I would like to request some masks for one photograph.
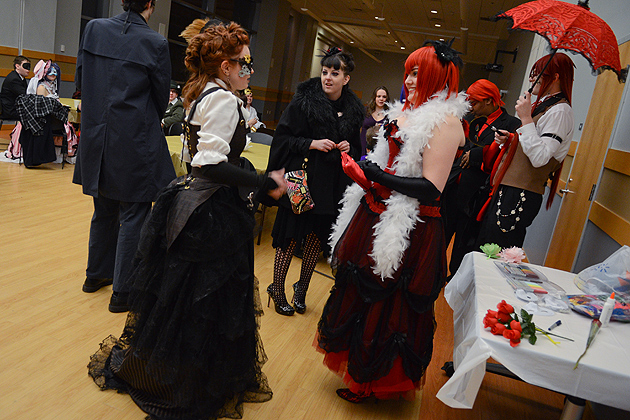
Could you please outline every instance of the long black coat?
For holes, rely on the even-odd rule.
[[[148,202],[154,200],[159,190],[176,177],[166,141],[160,124],[169,100],[170,78],[170,57],[166,39],[151,29],[140,15],[134,12],[126,12],[112,18],[92,20],[87,24],[78,54],[75,82],[82,95],[81,137],[73,182],[83,185],[83,193],[96,197],[102,195],[111,199],[129,202]]]
[[[22,79],[18,73],[14,70],[8,74],[3,83],[0,94],[0,99],[2,107],[2,113],[0,116],[4,119],[19,119],[19,116],[15,108],[15,101],[17,97],[26,93],[28,83],[26,79]]]
[[[287,172],[301,168],[305,157],[308,158],[307,170],[308,184],[315,206],[313,212],[317,214],[335,214],[346,187],[352,182],[343,172],[341,165],[341,155],[339,149],[334,149],[327,153],[316,150],[309,150],[312,141],[326,138],[338,143],[344,140],[349,142],[351,149],[349,154],[357,161],[360,156],[360,130],[365,112],[362,103],[352,91],[345,87],[340,98],[334,103],[328,99],[321,86],[320,77],[315,77],[299,84],[294,97],[283,113],[275,132],[271,147],[268,167],[268,171],[284,168]],[[285,195],[280,201],[280,205],[291,207]]]

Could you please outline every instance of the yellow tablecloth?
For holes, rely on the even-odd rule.
[[[68,122],[73,123],[81,123],[81,115],[80,110],[79,112],[75,103],[80,103],[80,100],[76,100],[71,98],[59,98],[59,101],[64,105],[70,107],[68,118]]]
[[[242,156],[248,159],[253,165],[259,173],[264,173],[267,167],[269,154],[270,146],[257,143],[250,143],[247,149],[243,151]],[[180,176],[186,174],[186,168],[185,163],[181,161],[182,142],[181,141],[180,136],[167,136],[166,138],[171,156],[177,176]]]

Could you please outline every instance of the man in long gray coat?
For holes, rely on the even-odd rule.
[[[155,0],[123,0],[124,13],[108,19],[94,19],[87,24],[78,54],[75,81],[78,89],[82,91],[82,130],[73,182],[83,186],[83,193],[93,197],[94,209],[90,230],[87,270],[83,291],[89,293],[113,283],[113,291],[109,306],[110,312],[123,312],[128,310],[127,300],[133,259],[138,243],[141,227],[159,190],[176,177],[167,144],[161,129],[160,122],[168,103],[170,80],[170,59],[167,40],[146,25],[155,7]]]

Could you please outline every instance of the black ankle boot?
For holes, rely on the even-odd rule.
[[[267,289],[268,297],[268,308],[272,298],[274,302],[275,311],[279,314],[287,316],[293,316],[295,309],[290,305],[289,305],[283,292],[280,296],[275,296],[273,289],[273,284],[270,284]]]
[[[299,281],[293,284],[294,294],[292,301],[294,307],[296,312],[300,314],[305,313],[306,309],[305,301],[306,291],[305,289],[302,293],[299,286]]]

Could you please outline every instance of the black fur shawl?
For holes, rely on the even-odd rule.
[[[308,166],[309,186],[316,204],[317,212],[333,213],[346,185],[351,181],[343,174],[341,167],[341,156],[338,148],[326,153],[309,149],[312,141],[326,138],[338,143],[346,139],[351,145],[350,155],[358,161],[360,154],[360,130],[366,111],[356,95],[346,86],[343,90],[341,97],[333,103],[322,90],[320,78],[316,77],[299,84],[295,95],[283,113],[276,129],[270,152],[268,171],[285,168],[287,172],[301,168],[304,158],[308,158]]]

